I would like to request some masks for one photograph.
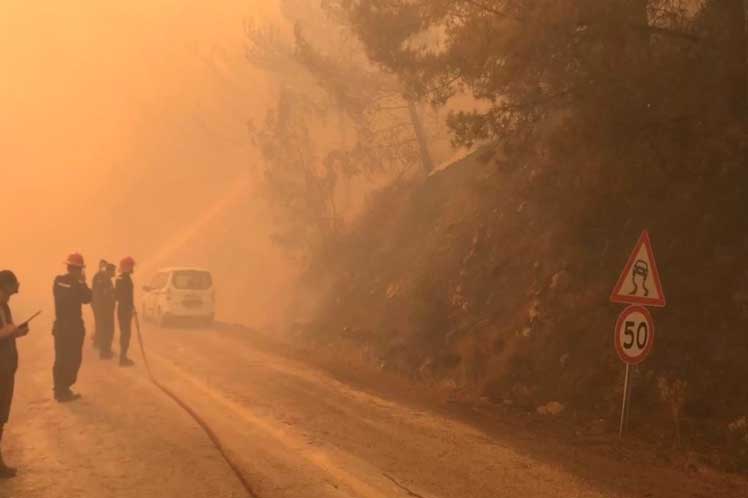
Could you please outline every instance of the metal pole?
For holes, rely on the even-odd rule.
[[[636,375],[638,366],[636,365],[631,368],[628,384],[626,403],[626,408],[624,424],[624,431],[628,433],[631,418],[630,414],[632,402],[632,393],[634,380],[632,376]]]
[[[630,366],[627,362],[626,366],[623,393],[621,416],[619,428],[619,439],[622,439],[624,430],[624,426],[626,417],[626,412],[628,399],[630,370]]]

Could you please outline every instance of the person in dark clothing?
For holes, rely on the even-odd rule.
[[[135,261],[130,256],[122,259],[119,270],[120,274],[116,281],[115,288],[115,296],[117,303],[117,315],[120,331],[120,366],[127,367],[134,365],[133,361],[129,359],[128,355],[131,333],[132,318],[135,313],[134,300],[134,287],[131,275],[134,271]]]
[[[92,282],[92,289],[94,292],[94,297],[92,300],[92,308],[94,308],[94,317],[95,321],[94,328],[94,332],[91,336],[91,340],[94,348],[98,349],[99,347],[98,331],[99,327],[96,318],[96,314],[94,302],[95,302],[95,290],[97,277],[102,274],[106,270],[106,266],[107,262],[103,259],[99,263],[99,268],[98,272],[94,276]]]
[[[0,443],[1,443],[5,425],[8,421],[14,390],[15,375],[18,364],[18,355],[16,345],[16,338],[24,336],[30,331],[27,323],[19,326],[14,325],[8,302],[11,296],[19,291],[19,284],[15,275],[9,270],[0,271]],[[16,469],[6,465],[2,456],[2,452],[0,447],[0,480],[16,476]]]
[[[92,281],[92,306],[94,314],[95,324],[95,346],[100,352],[101,359],[109,359],[113,357],[111,349],[114,333],[114,316],[115,308],[114,289],[112,280],[115,275],[115,266],[103,260],[99,265],[100,270],[94,277]]]
[[[78,252],[69,256],[66,262],[67,266],[67,273],[54,278],[53,291],[55,303],[55,319],[53,330],[55,349],[55,360],[53,371],[55,399],[60,402],[69,402],[81,397],[70,389],[75,384],[82,360],[82,351],[85,335],[85,328],[82,316],[82,305],[90,303],[92,298],[92,292],[86,283],[84,259]]]

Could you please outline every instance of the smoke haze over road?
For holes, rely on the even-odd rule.
[[[72,2],[8,0],[0,4],[0,110],[0,142],[3,192],[11,198],[4,208],[4,235],[3,266],[16,268],[26,292],[47,298],[52,275],[61,271],[61,262],[67,252],[80,249],[88,259],[90,274],[100,256],[116,260],[129,253],[142,262],[160,252],[164,263],[212,265],[215,261],[218,281],[234,267],[226,257],[242,258],[248,273],[273,266],[275,250],[268,240],[266,219],[252,172],[256,158],[247,137],[246,121],[261,118],[273,91],[266,77],[246,63],[244,23],[251,19],[270,20],[278,18],[274,3],[259,1],[140,0],[126,3],[83,0]],[[229,210],[244,223],[237,223],[215,206]],[[236,196],[237,185],[251,195]],[[265,274],[265,284],[275,285]]]

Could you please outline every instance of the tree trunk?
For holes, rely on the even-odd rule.
[[[630,0],[629,5],[629,13],[630,17],[629,22],[631,26],[649,27],[649,21],[648,10],[649,0]],[[634,46],[632,47],[637,58],[644,58],[648,56],[649,52],[650,34],[647,29],[634,29],[628,43]]]
[[[412,123],[416,136],[417,141],[419,145],[422,165],[427,175],[433,170],[433,164],[422,123],[415,104],[412,100],[408,100],[408,107]]]
[[[725,31],[725,60],[726,77],[725,86],[727,94],[729,109],[734,118],[740,121],[745,121],[748,108],[748,67],[746,44],[746,16],[744,0],[717,0],[721,5],[726,20]]]

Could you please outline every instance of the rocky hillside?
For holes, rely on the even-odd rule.
[[[615,169],[617,177],[590,161],[579,165],[532,165],[508,159],[489,146],[421,182],[391,187],[372,198],[368,211],[344,237],[333,256],[325,258],[306,277],[306,295],[325,295],[299,337],[325,347],[357,352],[376,366],[450,389],[457,395],[487,399],[528,411],[558,414],[594,431],[616,431],[624,369],[613,348],[613,326],[622,306],[609,303],[608,296],[642,229],[649,229],[669,306],[653,311],[658,336],[653,355],[633,372],[633,395],[630,428],[642,438],[706,450],[730,448],[729,467],[748,468],[748,391],[743,383],[748,376],[748,286],[745,175],[736,165],[712,165],[697,177],[628,167]]]

